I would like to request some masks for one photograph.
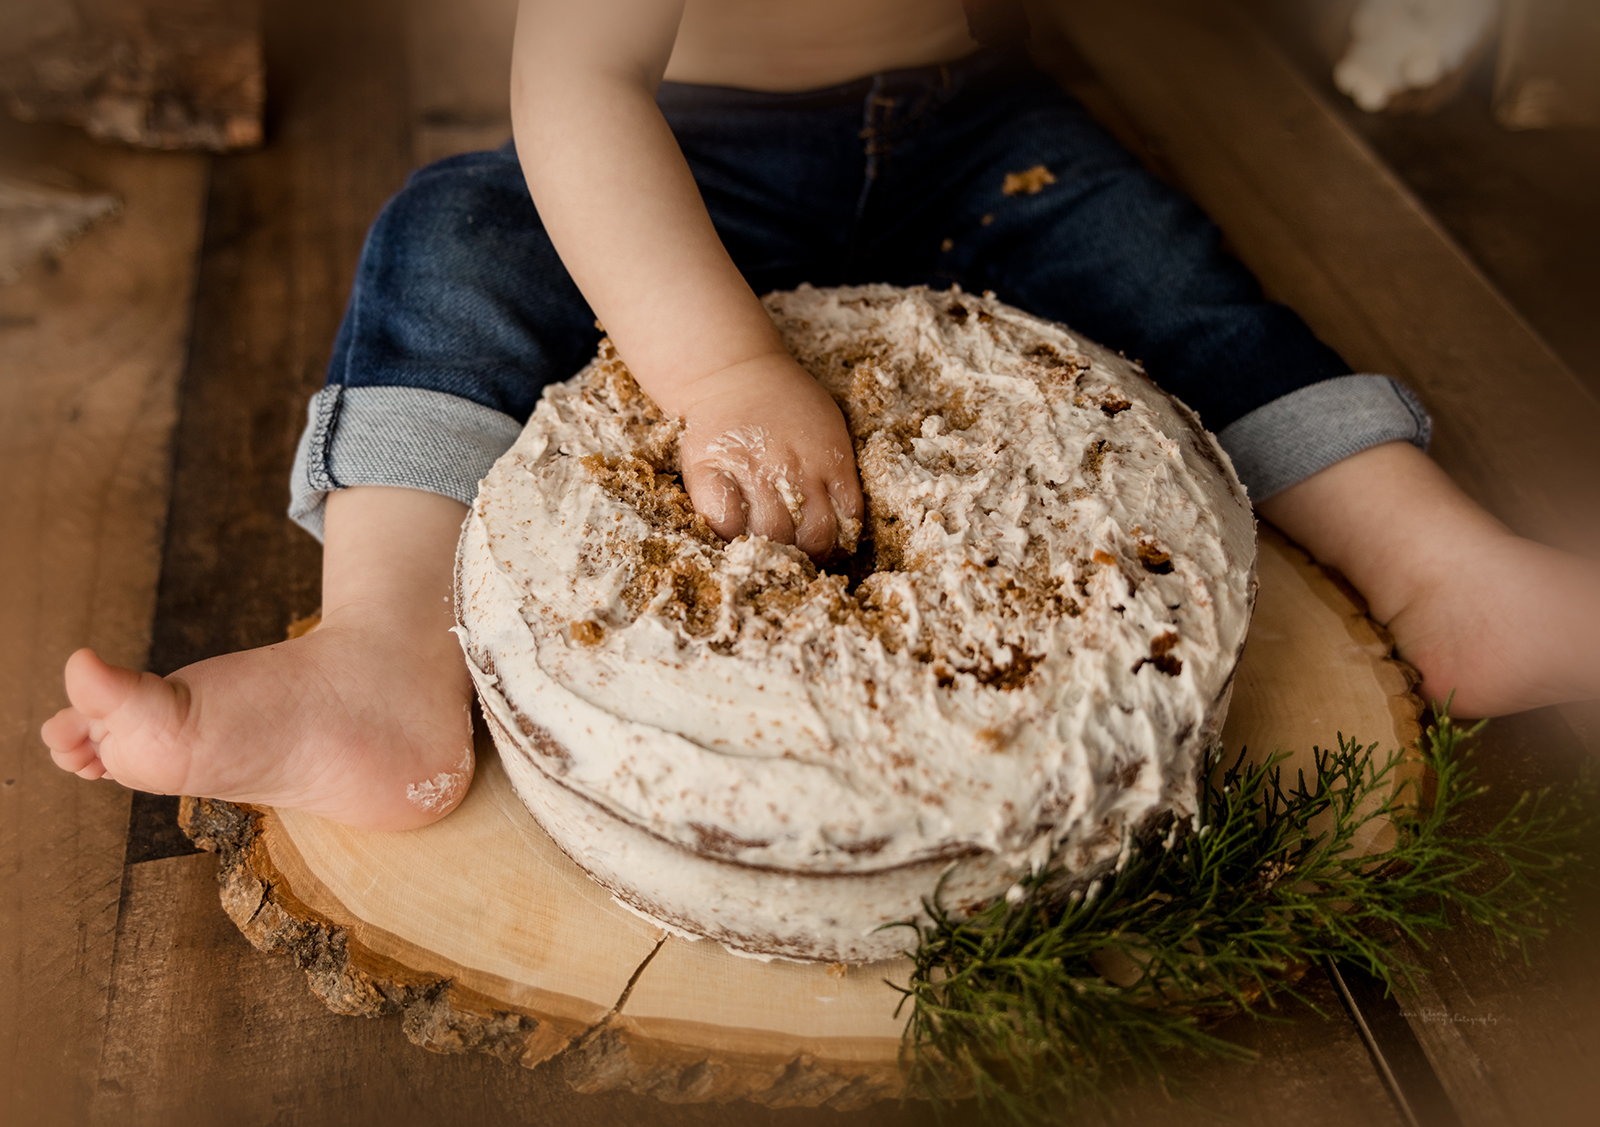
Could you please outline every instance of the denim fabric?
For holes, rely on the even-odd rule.
[[[1390,441],[1407,441],[1426,451],[1432,435],[1431,419],[1413,393],[1400,382],[1384,376],[1354,375],[1312,384],[1269,403],[1228,425],[1217,435],[1256,504],[1333,463],[1368,448]]]
[[[1388,413],[1368,409],[1353,430],[1331,399],[1295,416],[1294,457],[1254,453],[1272,427],[1237,425],[1302,388],[1351,378],[1350,369],[1287,308],[1265,301],[1252,275],[1222,249],[1220,233],[1196,207],[1152,176],[1071,98],[1014,52],[984,51],[955,64],[890,72],[814,93],[778,94],[665,83],[658,96],[725,246],[755,291],[876,282],[983,290],[1140,359],[1158,383],[1194,407],[1211,430],[1242,438],[1225,442],[1258,498],[1365,445],[1421,436],[1413,399],[1391,392]],[[416,173],[371,228],[323,392],[313,404],[295,475],[291,515],[317,533],[324,493],[341,485],[386,483],[427,489],[471,501],[477,481],[532,411],[544,386],[574,374],[597,348],[595,318],[547,239],[511,145],[450,159]],[[1006,175],[1043,166],[1053,179],[1035,191],[1005,194]],[[434,425],[455,437],[429,445],[419,436]],[[396,388],[436,393],[436,398],[395,395]]]
[[[522,426],[513,417],[456,395],[411,387],[369,387],[353,389],[330,383],[308,403],[308,423],[291,473],[296,486],[289,515],[319,539],[322,539],[325,494],[336,489],[360,485],[400,486],[446,495],[470,505],[476,494],[478,481],[519,435]]]

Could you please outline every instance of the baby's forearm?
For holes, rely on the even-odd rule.
[[[784,350],[771,322],[719,240],[684,157],[653,99],[670,51],[682,5],[648,0],[603,0],[583,5],[527,0],[519,22],[513,85],[513,114],[520,159],[541,218],[563,262],[645,390],[668,411],[677,413],[693,403],[698,381]]]

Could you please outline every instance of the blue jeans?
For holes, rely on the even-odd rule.
[[[755,291],[874,282],[983,290],[1141,360],[1156,381],[1197,410],[1231,455],[1253,497],[1261,499],[1358,450],[1397,438],[1426,446],[1429,420],[1409,390],[1384,376],[1358,376],[1289,309],[1266,301],[1252,276],[1222,248],[1220,233],[1197,207],[1153,177],[1072,99],[1015,53],[985,50],[954,64],[891,72],[815,92],[779,94],[665,83],[658,96],[724,244]],[[571,377],[596,351],[594,316],[547,238],[511,145],[455,158],[419,171],[380,214],[369,236],[323,390],[313,399],[294,472],[291,517],[320,536],[323,499],[331,489],[366,484],[410,486],[472,502],[479,478],[515,438],[547,384]],[[1021,189],[1006,174],[1041,168]]]

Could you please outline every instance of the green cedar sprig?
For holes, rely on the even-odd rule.
[[[1594,823],[1593,777],[1562,793],[1526,794],[1489,829],[1472,832],[1462,814],[1486,789],[1476,782],[1469,743],[1482,727],[1462,730],[1442,708],[1421,744],[1423,771],[1406,778],[1408,757],[1339,738],[1338,751],[1315,750],[1316,777],[1285,779],[1281,754],[1254,765],[1241,756],[1212,770],[1193,821],[1172,821],[1125,851],[1115,872],[1063,897],[1064,873],[1047,870],[1025,879],[1005,898],[968,917],[946,909],[935,894],[917,931],[914,967],[900,1005],[910,1010],[902,1047],[912,1086],[939,1104],[974,1096],[982,1109],[1021,1124],[1055,1119],[1079,1100],[1098,1098],[1111,1076],[1143,1075],[1165,1082],[1173,1052],[1247,1060],[1251,1053],[1208,1032],[1216,1018],[1241,1011],[1263,1017],[1309,965],[1331,957],[1356,963],[1394,989],[1418,970],[1396,956],[1391,940],[1397,933],[1425,948],[1429,934],[1462,919],[1489,930],[1503,954],[1544,936],[1589,874],[1578,847]],[[1374,855],[1359,846],[1386,821],[1394,825],[1393,845]],[[1420,792],[1431,773],[1432,802]]]

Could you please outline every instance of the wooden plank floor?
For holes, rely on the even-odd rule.
[[[930,1122],[925,1109],[887,1106],[856,1114],[681,1106],[621,1095],[575,1096],[556,1067],[529,1073],[484,1056],[436,1057],[407,1043],[397,1021],[339,1018],[314,998],[291,962],[252,951],[217,907],[213,857],[194,853],[175,832],[170,801],[90,786],[54,771],[33,738],[38,722],[60,703],[59,660],[79,643],[162,672],[216,653],[271,641],[317,602],[317,547],[281,515],[304,403],[321,378],[366,224],[416,161],[495,142],[497,81],[472,69],[473,48],[412,21],[410,45],[388,6],[288,0],[269,7],[270,144],[263,152],[208,162],[191,157],[151,157],[93,147],[65,133],[27,131],[45,160],[128,197],[127,215],[89,236],[55,274],[42,269],[0,295],[0,366],[28,377],[7,385],[0,419],[7,527],[23,531],[0,548],[3,606],[0,779],[0,1122],[384,1124],[529,1121],[558,1124],[902,1124]],[[1592,426],[1594,401],[1398,183],[1266,41],[1210,1],[1130,0],[1071,24],[1084,92],[1155,148],[1172,175],[1216,214],[1249,263],[1354,359],[1416,380],[1440,417],[1446,461],[1489,503],[1539,529],[1556,525],[1592,462],[1542,450],[1541,425]],[[1429,969],[1422,996],[1399,1003],[1358,997],[1422,1124],[1579,1123],[1600,1092],[1593,1072],[1600,980],[1585,958],[1587,926],[1538,950],[1529,965],[1503,963],[1471,936],[1451,936],[1418,956]],[[1195,1070],[1190,1093],[1204,1106],[1244,1124],[1405,1123],[1331,982],[1319,970],[1284,1024],[1237,1023],[1223,1032],[1261,1050],[1257,1064]],[[1572,777],[1586,753],[1559,712],[1549,710],[1496,724],[1484,760],[1499,806],[1530,785]],[[1112,1120],[1191,1123],[1195,1112],[1153,1090],[1119,1095]],[[1498,405],[1506,369],[1545,398],[1509,421]],[[1364,229],[1342,228],[1328,217],[1353,208]]]
[[[114,786],[87,786],[53,767],[37,739],[37,727],[63,703],[59,668],[72,649],[91,643],[110,659],[139,666],[146,660],[168,490],[169,457],[203,209],[206,163],[198,158],[141,155],[102,148],[67,130],[37,129],[10,139],[6,152],[25,172],[32,166],[66,173],[87,187],[115,192],[125,200],[124,212],[97,227],[59,264],[37,263],[18,284],[0,288],[0,505],[0,696],[0,1071],[0,1122],[19,1123],[81,1122],[95,1088],[97,1059],[105,1027],[130,795]]]

